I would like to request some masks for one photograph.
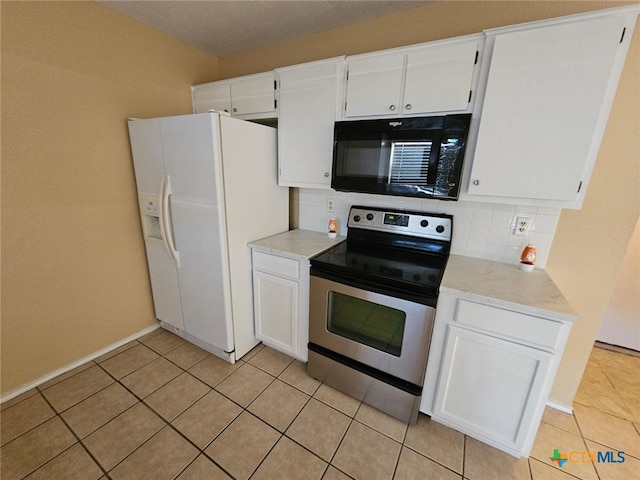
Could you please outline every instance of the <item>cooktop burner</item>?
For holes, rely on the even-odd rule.
[[[451,242],[453,216],[447,215],[354,206],[349,213],[347,240],[327,251],[311,259],[312,271],[316,274],[320,271],[349,278],[352,283],[363,283],[381,290],[387,290],[434,298],[436,297],[446,264]]]

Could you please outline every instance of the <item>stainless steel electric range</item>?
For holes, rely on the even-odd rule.
[[[349,212],[347,240],[311,259],[308,374],[370,405],[411,424],[416,422],[419,408],[435,314],[438,291],[450,250],[454,217],[449,215],[353,206]]]

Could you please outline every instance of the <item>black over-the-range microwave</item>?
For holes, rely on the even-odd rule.
[[[454,200],[458,198],[466,142],[471,118],[469,114],[439,116],[335,122],[333,164],[331,188],[342,191]]]

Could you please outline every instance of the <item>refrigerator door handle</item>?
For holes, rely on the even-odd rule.
[[[165,180],[165,175],[161,173],[161,179],[159,195],[158,196],[160,200],[159,219],[159,223],[161,235],[162,242],[169,257],[173,259],[169,246],[167,242],[167,233],[165,229],[165,215],[164,202]]]
[[[171,189],[170,176],[166,175],[162,183],[162,223],[163,235],[165,240],[165,244],[170,255],[171,256],[176,267],[180,268],[179,252],[176,250],[173,238],[172,223],[169,202],[169,198],[171,194]]]

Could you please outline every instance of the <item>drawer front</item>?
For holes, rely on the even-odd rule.
[[[254,270],[258,270],[280,276],[281,277],[297,280],[299,279],[299,262],[296,260],[269,254],[253,251],[253,266]]]
[[[478,330],[496,334],[500,336],[515,340],[521,343],[543,348],[557,350],[563,323],[539,317],[504,309],[463,300],[459,300],[455,320],[457,324],[474,328]]]

